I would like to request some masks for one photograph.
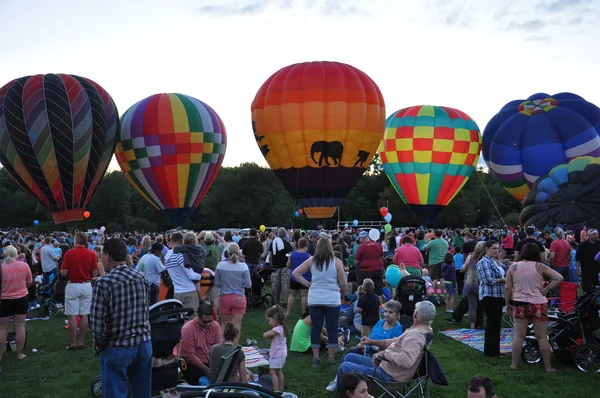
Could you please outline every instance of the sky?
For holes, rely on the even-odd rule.
[[[541,92],[552,94],[565,91],[573,92],[600,106],[600,0],[239,0],[129,0],[82,1],[0,0],[0,15],[4,35],[0,60],[0,85],[25,75],[49,73],[68,73],[87,77],[97,82],[111,94],[121,114],[137,102],[155,93],[178,92],[197,98],[208,104],[220,115],[227,129],[228,144],[223,166],[233,166],[250,161],[266,166],[252,133],[250,105],[257,91],[267,78],[280,69],[293,63],[324,60],[348,63],[368,74],[382,90],[388,115],[407,106],[427,104],[449,106],[464,111],[476,121],[482,131],[489,120],[505,103]],[[114,158],[109,169],[119,169]]]

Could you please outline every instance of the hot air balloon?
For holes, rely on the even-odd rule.
[[[600,108],[578,96],[570,93],[562,93],[552,96],[542,93],[530,96],[527,100],[517,100],[509,102],[490,120],[483,133],[483,157],[490,170],[512,196],[522,201],[538,178],[546,174],[555,166],[566,163],[578,156],[600,156]]]
[[[255,139],[264,157],[278,178],[303,209],[308,218],[328,218],[333,216],[337,207],[355,185],[370,163],[382,138],[385,118],[385,107],[382,95],[376,84],[363,72],[349,65],[335,62],[308,62],[288,66],[273,74],[259,89],[251,105],[252,123]]]
[[[383,167],[392,184],[402,199],[420,218],[426,224],[430,224],[439,213],[455,196],[465,184],[475,169],[481,148],[481,137],[477,124],[466,114],[454,108],[424,105],[406,108],[393,113],[386,121],[385,135],[379,149]]]
[[[56,224],[83,219],[85,210],[109,164],[119,132],[119,121],[116,107],[110,95],[100,86],[87,78],[64,74],[47,74],[23,77],[12,81],[0,88],[0,162],[21,187],[50,211]]]
[[[211,107],[199,100],[182,94],[155,94],[138,102],[125,112],[122,118],[122,132],[115,151],[117,160],[125,176],[134,188],[155,208],[163,211],[176,226],[184,226],[189,217],[210,188],[220,169],[226,151],[226,132],[223,123],[217,114]]]
[[[527,194],[523,202],[523,209],[520,215],[520,222],[526,225],[534,225],[540,228],[562,226],[568,226],[573,229],[585,225],[591,228],[600,228],[600,158],[594,157],[577,157],[567,164],[563,164],[553,167],[548,174],[539,178],[534,184],[531,191]]]

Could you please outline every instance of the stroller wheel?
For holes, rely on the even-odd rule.
[[[263,304],[265,308],[269,308],[273,306],[274,304],[273,296],[270,294],[265,294],[263,297]]]
[[[540,362],[542,358],[537,344],[530,341],[526,341],[521,353],[521,358],[525,363],[530,364],[536,364]]]
[[[102,394],[101,378],[102,377],[98,376],[93,379],[93,380],[90,385],[91,392],[92,396],[101,396]]]
[[[576,349],[574,353],[575,364],[578,369],[583,372],[600,373],[600,346],[595,345],[591,344],[583,344]]]

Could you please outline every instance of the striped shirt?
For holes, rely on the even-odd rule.
[[[505,283],[500,283],[496,280],[505,277],[505,273],[498,261],[493,259],[486,255],[477,263],[477,272],[479,283],[479,298],[480,300],[486,297],[490,297],[505,298]]]
[[[93,292],[90,317],[94,340],[94,345],[99,353],[107,347],[133,347],[151,339],[148,304],[149,286],[146,276],[140,272],[121,264],[112,269],[106,276],[100,278],[96,281]]]
[[[215,286],[221,289],[221,295],[234,294],[243,296],[245,293],[245,288],[249,288],[252,286],[248,267],[246,263],[240,262],[233,263],[226,261],[222,261],[217,266],[215,273]]]

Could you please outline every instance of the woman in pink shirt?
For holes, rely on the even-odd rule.
[[[25,321],[28,308],[28,286],[32,284],[32,276],[30,268],[26,263],[17,260],[18,255],[17,250],[14,246],[10,245],[5,247],[3,252],[4,260],[2,263],[2,287],[0,293],[1,298],[0,303],[0,373],[2,370],[1,360],[4,352],[7,339],[7,332],[10,322],[10,317],[14,316],[15,332],[15,337],[17,348],[17,359],[22,360],[25,356],[22,352],[24,347],[25,339]]]

